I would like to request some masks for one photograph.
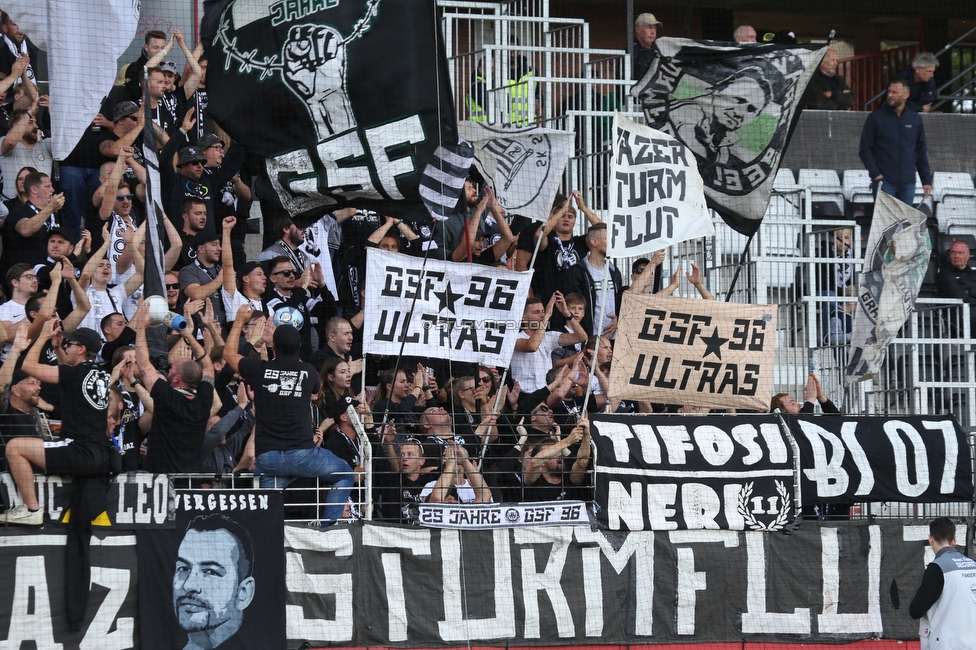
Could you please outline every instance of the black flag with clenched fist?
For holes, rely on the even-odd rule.
[[[252,154],[266,159],[265,170],[282,206],[301,225],[347,204],[387,214],[398,214],[418,204],[421,175],[439,145],[457,145],[457,127],[443,45],[432,0],[345,0],[341,2],[301,3],[261,0],[208,0],[201,30],[209,61],[207,81],[210,114],[221,127]]]

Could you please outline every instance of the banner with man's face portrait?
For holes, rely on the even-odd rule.
[[[736,44],[663,37],[654,42],[661,52],[652,62],[647,73],[630,91],[640,101],[648,126],[669,134],[689,148],[698,162],[708,206],[716,210],[730,227],[745,235],[756,232],[767,209],[777,171],[799,114],[800,101],[826,50],[822,45],[755,44],[745,48]]]
[[[174,530],[141,531],[138,538],[138,576],[141,648],[148,650],[193,647],[260,650],[285,647],[284,501],[281,491],[186,490],[177,492]]]

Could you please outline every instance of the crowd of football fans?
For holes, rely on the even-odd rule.
[[[141,56],[127,65],[73,152],[58,165],[52,161],[50,100],[39,92],[32,64],[38,51],[9,15],[3,13],[0,52],[0,166],[4,199],[0,275],[5,279],[0,328],[4,345],[0,375],[0,429],[13,475],[21,488],[35,468],[70,474],[81,466],[101,468],[104,449],[121,458],[121,471],[206,473],[215,487],[234,470],[255,470],[269,486],[319,479],[332,486],[323,520],[338,519],[337,506],[355,514],[362,498],[365,459],[371,454],[377,516],[399,521],[410,502],[486,502],[588,498],[592,493],[588,413],[686,412],[681,407],[616,400],[607,389],[622,293],[672,293],[686,280],[710,300],[699,269],[677,270],[663,289],[654,282],[664,251],[621,272],[607,257],[607,229],[579,191],[557,197],[544,223],[506,213],[485,181],[473,170],[457,207],[446,221],[433,220],[424,207],[393,217],[353,208],[340,209],[301,229],[281,209],[261,165],[214,123],[207,111],[207,62],[201,45],[191,50],[180,32],[147,31]],[[364,257],[368,246],[425,258],[536,270],[510,370],[441,360],[363,356],[364,299],[371,287]],[[166,359],[151,357],[146,337],[154,319],[144,300],[148,240],[146,146],[155,146],[160,166],[165,305],[189,326],[168,330]],[[257,200],[263,220],[263,251],[247,255],[244,240],[258,232],[249,216]],[[83,458],[51,452],[67,438],[98,448]],[[35,499],[26,498],[23,516],[6,521],[39,524]],[[187,62],[181,71],[169,56],[178,46]],[[809,401],[823,397],[818,385],[809,384]],[[363,450],[360,422],[373,448]],[[585,234],[577,235],[580,215],[586,220]]]

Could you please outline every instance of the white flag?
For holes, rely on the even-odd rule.
[[[932,247],[926,224],[927,218],[932,212],[932,198],[927,198],[918,210],[882,192],[878,192],[866,249],[865,262],[859,281],[857,310],[854,319],[849,362],[845,374],[845,383],[853,383],[874,378],[884,362],[888,346],[908,319],[913,309],[927,269]]]
[[[703,184],[694,155],[685,145],[670,135],[642,125],[617,113],[614,118],[612,197],[611,215],[608,221],[607,254],[612,257],[628,257],[651,254],[655,251],[689,239],[714,235],[714,228],[706,206]]]
[[[55,160],[62,160],[70,154],[98,112],[103,98],[109,93],[117,74],[117,60],[133,41],[139,20],[139,0],[87,0],[83,2],[58,0],[15,0],[4,7],[27,36],[40,48],[46,50],[49,62],[52,129],[52,152]]]
[[[367,251],[367,275],[369,288],[366,293],[363,348],[365,353],[395,356],[402,355],[445,359],[508,367],[520,327],[520,322],[533,272],[517,272],[482,265],[423,259],[370,247]]]
[[[553,201],[562,181],[562,175],[573,149],[575,133],[546,128],[515,129],[491,126],[478,122],[458,122],[459,135],[474,146],[474,165],[493,189],[499,202],[507,212],[524,216],[537,221],[544,221],[548,218]]]

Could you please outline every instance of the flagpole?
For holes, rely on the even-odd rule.
[[[540,247],[543,237],[547,236],[544,231],[546,222],[541,222],[540,227],[541,231],[536,241],[534,250],[531,258],[527,268],[529,269],[533,269]]]
[[[732,293],[737,283],[740,273],[746,262],[746,258],[752,241],[755,235],[754,231],[749,237],[746,243],[738,264],[735,271],[726,295],[726,302],[731,302]]]
[[[598,362],[598,355],[603,336],[602,333],[603,329],[602,325],[604,320],[607,297],[609,291],[613,289],[613,285],[610,267],[613,262],[613,258],[607,257],[605,260],[605,271],[603,283],[603,291],[598,318],[595,322],[599,324],[597,331],[601,333],[596,335],[596,343],[593,352],[593,358],[589,369],[585,394],[581,418],[586,418],[588,409],[588,403],[592,389],[592,379],[595,373],[595,369]],[[583,353],[585,357],[585,346]],[[610,397],[608,393],[607,401]]]
[[[505,367],[497,393],[496,400],[492,413],[496,418],[500,411],[502,396],[502,390],[507,379],[509,369]],[[477,466],[480,472],[488,448],[490,437],[491,428],[497,427],[497,421],[486,433],[478,461]]]

